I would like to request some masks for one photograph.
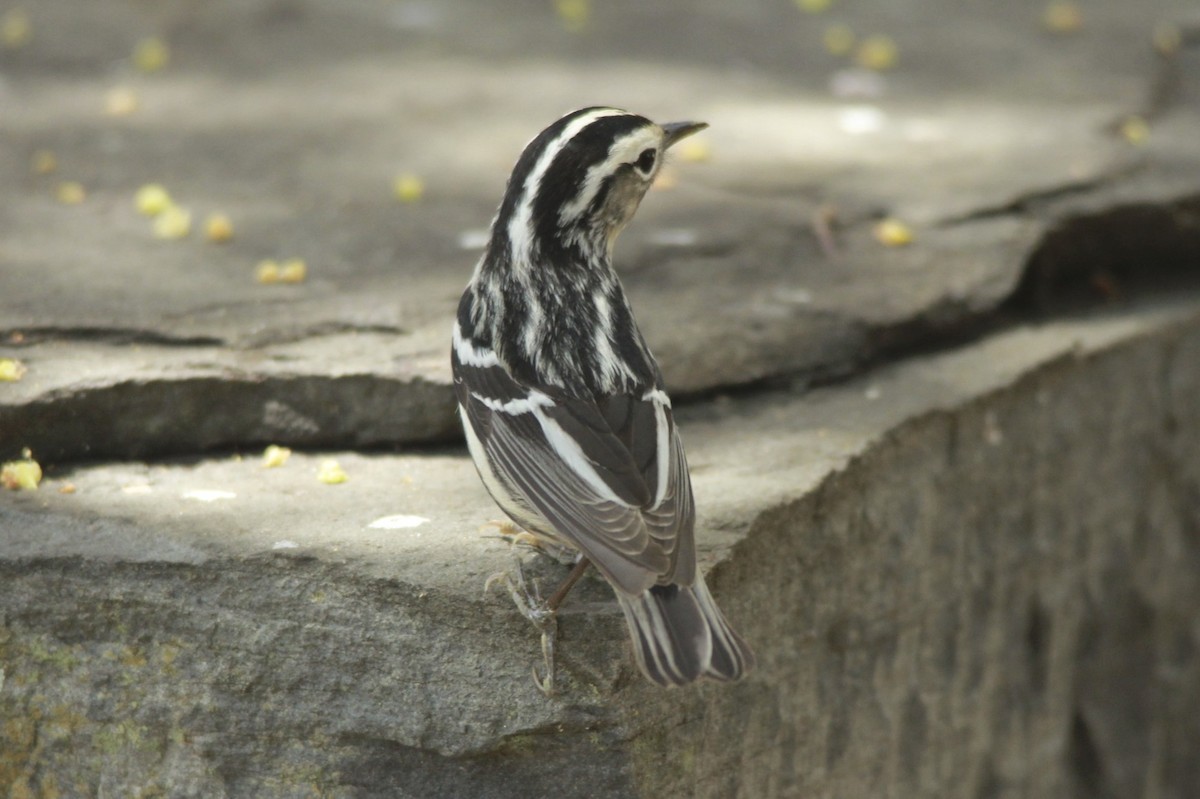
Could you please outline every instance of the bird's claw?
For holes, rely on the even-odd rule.
[[[547,629],[543,629],[541,636],[541,645],[544,663],[546,668],[546,674],[544,678],[539,677],[536,665],[532,667],[532,671],[534,683],[543,694],[549,697],[555,695],[555,641],[557,633],[556,616],[552,613],[549,618],[550,623]]]
[[[503,539],[511,541],[519,536],[530,535],[515,523],[510,520],[502,519],[491,519],[479,527],[480,532],[494,527],[497,535]]]
[[[521,545],[537,551],[546,551],[548,547],[555,546],[554,542],[550,539],[525,530],[515,523],[509,520],[490,520],[479,528],[481,532],[490,528],[495,528],[497,534],[500,538],[513,545]]]

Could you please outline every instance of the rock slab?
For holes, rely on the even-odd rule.
[[[1200,306],[1181,302],[1012,330],[955,351],[914,359],[803,397],[787,392],[693,406],[680,415],[694,467],[702,554],[715,596],[756,648],[761,667],[743,684],[660,691],[640,681],[631,662],[620,617],[603,584],[587,580],[562,616],[560,695],[544,698],[529,679],[538,655],[536,636],[503,596],[481,591],[487,575],[511,566],[510,545],[479,529],[494,512],[463,455],[338,456],[352,479],[342,486],[320,486],[312,477],[317,458],[296,457],[280,470],[232,459],[153,465],[97,465],[51,479],[38,494],[3,495],[0,612],[0,781],[13,795],[308,796],[967,796],[1188,797],[1199,782],[1200,636],[1193,611],[1200,597]],[[526,554],[531,575],[545,586],[562,576],[564,566]],[[392,530],[369,526],[376,514],[408,517]],[[53,491],[65,479],[75,494]]]

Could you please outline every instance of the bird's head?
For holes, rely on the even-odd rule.
[[[706,123],[680,122],[659,125],[644,117],[614,108],[593,107],[572,112],[545,129],[527,145],[512,174],[493,229],[493,246],[499,238],[509,245],[516,262],[558,247],[587,250],[602,247],[606,255],[618,233],[632,217],[662,165],[664,152],[678,141],[707,127]]]

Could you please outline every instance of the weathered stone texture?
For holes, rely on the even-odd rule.
[[[1061,359],[993,395],[950,412],[934,411],[897,429],[810,495],[761,515],[715,585],[741,587],[731,613],[751,620],[750,640],[770,642],[763,669],[767,683],[663,707],[663,714],[682,721],[637,764],[643,795],[752,796],[1190,797],[1199,785],[1200,636],[1193,610],[1200,601],[1200,458],[1200,336],[1194,328],[1185,335],[1132,343],[1115,351]],[[689,753],[666,767],[656,759],[661,751]]]
[[[105,465],[75,472],[81,494],[23,502],[4,511],[3,524],[26,533],[2,561],[0,778],[10,789],[92,795],[239,796],[961,796],[1188,797],[1197,783],[1200,640],[1194,613],[1200,591],[1200,318],[1186,305],[1008,332],[955,352],[897,364],[859,382],[798,397],[786,392],[699,406],[684,411],[704,517],[703,550],[721,561],[709,578],[723,606],[757,648],[761,668],[743,684],[664,692],[642,683],[629,663],[622,625],[602,583],[586,582],[561,622],[562,696],[544,699],[527,674],[536,657],[536,637],[502,597],[480,594],[486,570],[507,565],[504,545],[461,533],[466,521],[489,513],[462,459],[445,490],[464,492],[464,517],[430,523],[428,549],[381,538],[374,554],[295,521],[295,535],[326,535],[294,553],[248,539],[263,523],[205,510],[174,526],[127,505],[125,518],[99,494],[123,474]],[[180,464],[151,472],[151,485],[168,493],[200,475],[220,472]],[[541,559],[532,573],[549,583],[562,568]],[[80,556],[89,535],[111,552]],[[389,457],[372,459],[376,472],[391,470]],[[303,491],[292,514],[308,517]],[[266,490],[246,478],[247,495]],[[404,467],[419,476],[420,455]]]

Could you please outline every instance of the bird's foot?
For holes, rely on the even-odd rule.
[[[531,622],[539,631],[541,636],[541,647],[545,669],[545,677],[539,675],[536,665],[532,668],[535,685],[548,697],[555,693],[554,681],[555,677],[555,643],[558,629],[556,611],[541,597],[536,584],[526,580],[520,560],[516,559],[516,577],[510,572],[501,572],[491,575],[485,583],[485,594],[495,583],[503,583],[521,614]]]
[[[495,528],[500,538],[515,546],[522,546],[550,556],[562,564],[574,564],[578,558],[578,552],[562,545],[555,540],[526,530],[509,520],[490,520],[480,527],[481,531],[491,528]]]
[[[519,537],[532,535],[523,530],[520,526],[508,519],[490,519],[478,528],[482,532],[491,528],[495,528],[497,534],[502,538],[508,541],[512,542]]]

